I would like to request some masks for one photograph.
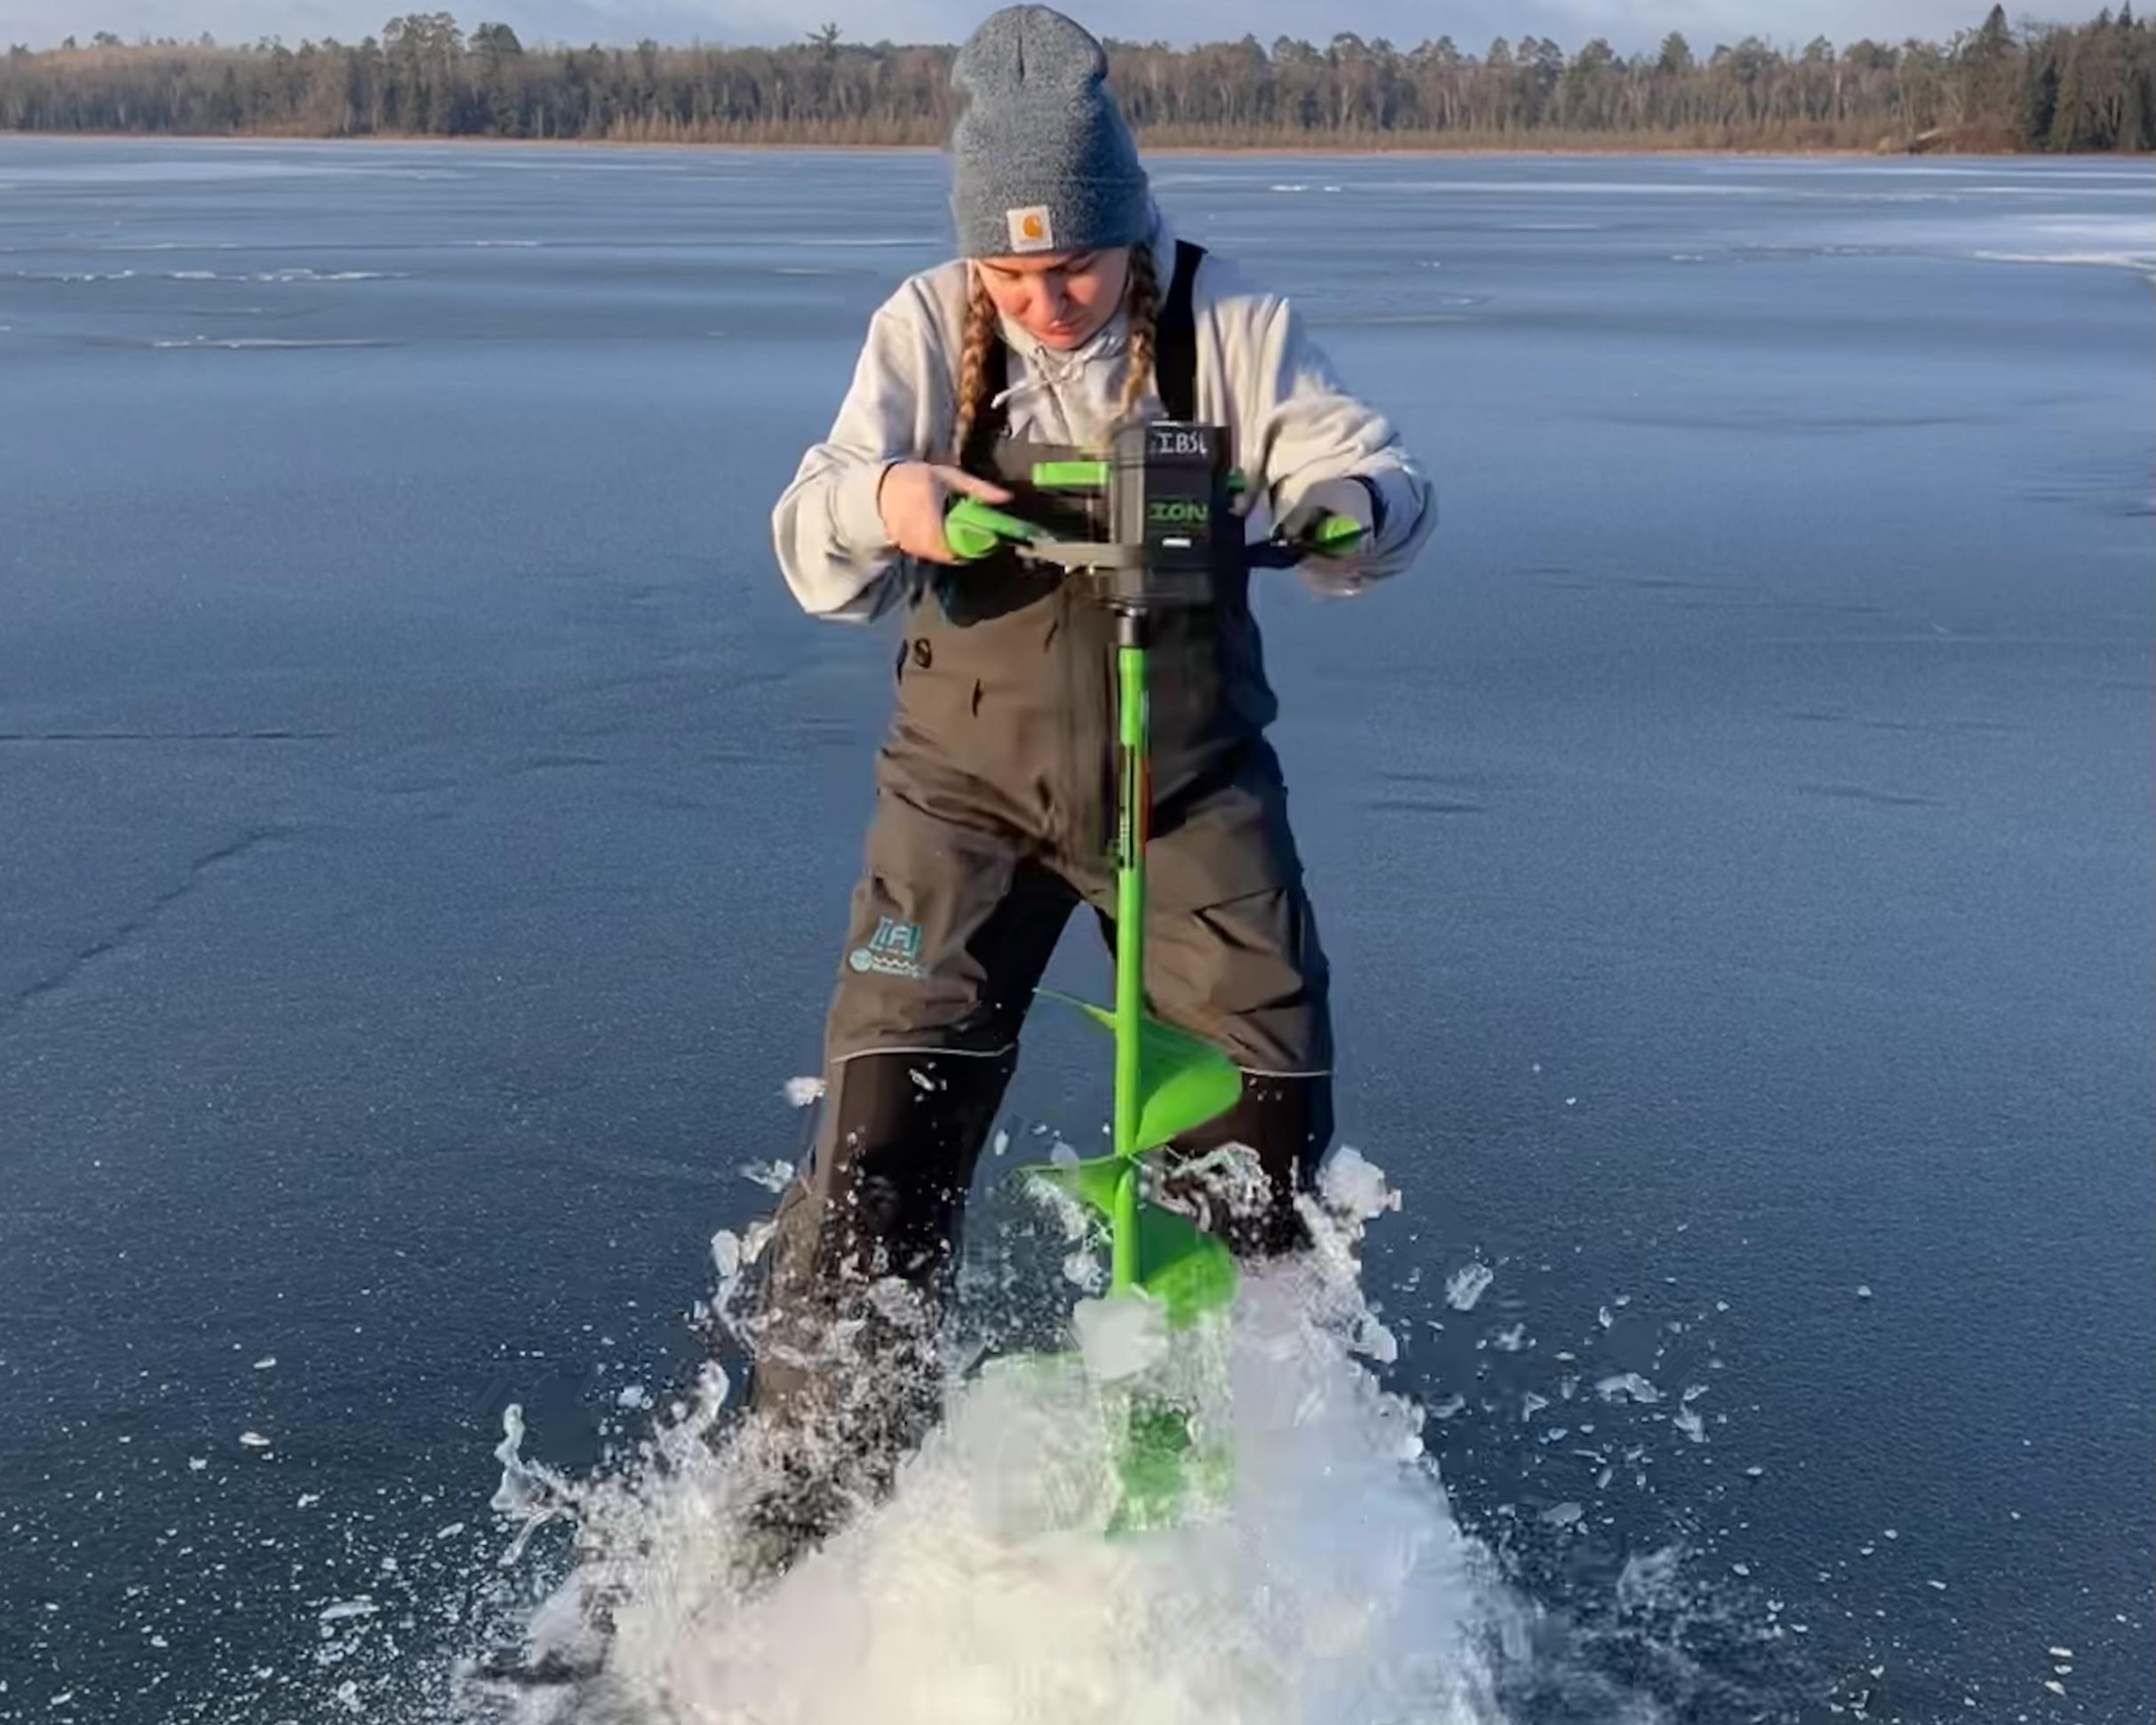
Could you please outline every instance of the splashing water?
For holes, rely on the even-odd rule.
[[[1420,1410],[1380,1387],[1364,1358],[1385,1356],[1387,1336],[1360,1297],[1356,1252],[1365,1225],[1398,1201],[1372,1165],[1343,1146],[1306,1209],[1314,1250],[1246,1270],[1227,1324],[1176,1338],[1170,1369],[1233,1452],[1222,1495],[1177,1529],[1140,1535],[1107,1535],[1114,1461],[1102,1436],[1114,1379],[1153,1360],[1158,1339],[1143,1323],[1073,1300],[1062,1353],[996,1359],[947,1389],[942,1422],[899,1472],[892,1492],[762,1590],[733,1580],[737,1505],[756,1470],[743,1447],[709,1442],[732,1385],[719,1365],[621,1475],[574,1483],[522,1457],[516,1413],[507,1416],[497,1508],[518,1525],[508,1563],[537,1528],[559,1516],[577,1523],[584,1562],[525,1626],[535,1661],[591,1651],[583,1600],[603,1590],[612,1628],[601,1672],[580,1682],[480,1701],[465,1715],[542,1725],[847,1725],[871,1717],[891,1725],[1477,1725],[1503,1719],[1493,1668],[1518,1622],[1485,1551],[1459,1530],[1421,1440]],[[763,1241],[716,1240],[722,1309]]]

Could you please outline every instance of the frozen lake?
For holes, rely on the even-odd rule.
[[[1170,158],[1155,180],[1183,229],[1297,296],[1351,383],[1390,409],[1436,477],[1444,519],[1419,568],[1348,607],[1263,593],[1282,753],[1337,979],[1341,1130],[1405,1195],[1372,1232],[1366,1267],[1458,1520],[1571,1629],[1568,1653],[1674,1720],[2146,1720],[2156,1445],[2152,723],[2156,175],[2145,162]],[[417,1720],[505,1540],[488,1511],[505,1403],[527,1409],[527,1454],[577,1465],[688,1361],[713,1236],[769,1205],[743,1166],[799,1153],[784,1081],[812,1070],[888,696],[888,637],[803,618],[768,555],[769,505],[838,403],[871,307],[943,246],[940,165],[933,155],[78,141],[0,138],[0,1721]],[[1078,1137],[1106,1105],[1098,1045],[1044,1014],[1010,1107]],[[1095,943],[1073,936],[1063,980],[1097,984]],[[1521,1721],[1574,1716],[1524,1683]]]

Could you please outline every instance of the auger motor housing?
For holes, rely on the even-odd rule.
[[[1107,518],[1115,545],[1134,548],[1135,557],[1094,575],[1105,601],[1118,608],[1210,604],[1221,577],[1237,568],[1243,544],[1242,521],[1234,505],[1239,487],[1229,463],[1229,437],[1226,427],[1205,423],[1162,420],[1126,426],[1117,434],[1106,468]]]

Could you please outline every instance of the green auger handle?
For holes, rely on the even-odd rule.
[[[945,540],[954,555],[969,561],[986,556],[1008,542],[1028,543],[1040,537],[1038,528],[975,497],[960,497],[945,513]]]
[[[1034,525],[973,497],[959,497],[946,511],[944,537],[953,554],[967,561],[983,558],[1007,543],[1030,543],[1040,538],[1042,530]],[[1040,489],[1080,490],[1094,489],[1105,484],[1107,464],[1095,462],[1040,463],[1032,478]],[[1316,522],[1304,543],[1305,549],[1318,556],[1337,556],[1348,552],[1363,535],[1362,526],[1350,516],[1330,515]],[[1230,489],[1240,489],[1246,481],[1238,469],[1230,478]]]
[[[1311,551],[1321,557],[1345,554],[1363,536],[1363,527],[1350,515],[1325,515],[1319,519],[1309,532],[1306,543]]]

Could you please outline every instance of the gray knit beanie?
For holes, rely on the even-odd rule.
[[[1142,239],[1151,224],[1149,189],[1133,135],[1107,83],[1107,60],[1102,45],[1078,24],[1046,5],[1022,4],[998,11],[983,23],[956,55],[951,79],[961,107],[950,144],[953,165],[952,206],[961,255],[973,258],[1116,247]]]

